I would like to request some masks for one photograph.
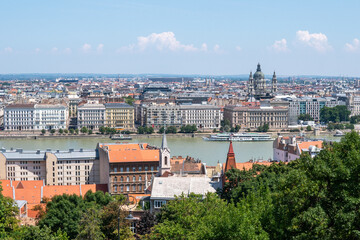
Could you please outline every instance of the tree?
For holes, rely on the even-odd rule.
[[[298,116],[298,120],[309,121],[313,121],[314,120],[311,116],[310,114],[301,114]]]
[[[52,134],[53,134],[57,131],[55,129],[51,129],[50,132]]]
[[[359,115],[357,116],[352,116],[350,119],[350,123],[352,124],[356,124],[360,122],[360,116]]]
[[[55,233],[51,231],[51,229],[45,226],[41,228],[37,226],[25,226],[27,227],[22,227],[17,234],[14,234],[13,238],[15,239],[28,240],[67,240],[69,239],[66,234],[60,230],[56,231]]]
[[[163,127],[161,127],[158,132],[159,134],[163,134],[165,130],[165,128]]]
[[[167,126],[166,133],[173,133],[173,134],[177,133],[177,128],[174,126],[169,126],[168,128]]]
[[[45,129],[42,129],[41,132],[43,135],[47,132],[46,131]]]
[[[105,235],[102,233],[101,228],[100,210],[94,207],[93,207],[86,209],[86,210],[83,214],[78,226],[79,228],[78,230],[79,232],[76,238],[74,239],[79,240],[84,240],[82,239],[91,240],[98,240],[104,239]]]
[[[349,116],[351,113],[352,112],[348,110],[346,106],[342,105],[339,105],[332,108],[324,106],[320,111],[320,121],[326,123],[331,122],[336,123],[344,121],[348,121],[350,120]]]
[[[306,131],[312,131],[312,128],[309,124],[306,129]]]
[[[264,123],[264,125],[258,127],[257,131],[260,132],[267,132],[269,129],[269,124],[268,123]]]
[[[90,129],[88,132],[89,135],[93,134],[93,131]]]
[[[155,132],[154,131],[153,127],[145,127],[145,130],[147,134],[151,134]]]
[[[74,134],[75,130],[74,132],[74,129],[71,128],[69,131],[70,131],[70,134]]]
[[[184,235],[188,239],[267,239],[268,234],[263,230],[260,221],[260,210],[266,206],[254,197],[251,205],[239,204],[236,206],[232,203],[227,203],[215,194],[207,194],[204,199],[201,195],[190,194],[189,196],[180,195],[175,200],[168,202],[157,217],[159,223],[153,227],[153,232],[148,235],[148,239],[184,239]]]
[[[68,134],[69,130],[68,132],[68,129],[64,129],[64,133],[67,134]]]
[[[64,130],[61,128],[58,130],[59,134],[63,134]]]
[[[100,125],[99,132],[102,134],[106,133],[105,132],[105,127],[101,126]]]
[[[82,127],[80,131],[82,132],[80,133],[87,133],[88,131],[89,130],[85,127]]]
[[[75,133],[78,134],[79,134],[79,129],[75,129]]]
[[[3,196],[2,192],[2,188],[0,184],[0,238],[13,231],[17,228],[18,221],[16,218],[18,211],[17,207],[14,204],[13,200],[10,198]]]
[[[130,96],[127,96],[125,99],[125,103],[126,103],[132,106],[135,100],[135,99]]]
[[[156,223],[155,215],[149,211],[145,211],[140,220],[136,224],[137,234],[142,235],[150,234],[151,233],[151,229]]]

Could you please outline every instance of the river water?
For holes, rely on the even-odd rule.
[[[169,135],[167,136],[168,146],[171,152],[171,156],[190,156],[196,159],[199,159],[209,166],[213,166],[217,164],[217,162],[223,163],[225,162],[229,146],[229,142],[219,142],[205,141],[200,137],[174,137]],[[43,150],[50,149],[55,150],[80,149],[95,149],[97,144],[97,143],[116,142],[108,138],[100,137],[98,138],[92,137],[90,138],[48,138],[28,139],[24,138],[20,139],[0,139],[0,147],[3,147],[7,149],[14,148],[21,148],[25,150]],[[272,158],[272,142],[234,142],[233,145],[235,156],[237,162],[245,162],[251,159],[267,159]],[[161,146],[161,137],[137,136],[126,142],[142,142],[157,146]]]

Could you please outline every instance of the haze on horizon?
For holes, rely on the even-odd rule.
[[[217,1],[213,0],[183,1],[120,1],[111,0],[103,1],[87,0],[69,1],[23,1],[4,1],[0,5],[0,29],[1,33],[0,50],[0,74],[13,73],[93,73],[116,74],[139,74],[143,73],[160,74],[242,75],[255,70],[256,64],[260,61],[264,74],[270,74],[275,70],[280,75],[360,76],[360,33],[354,31],[360,22],[357,16],[360,2],[353,0],[345,1],[286,1],[282,0],[274,1],[239,1],[233,0]]]

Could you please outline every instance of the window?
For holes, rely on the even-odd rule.
[[[115,185],[114,188],[114,192],[117,192],[117,185]]]
[[[142,167],[140,165],[138,168],[138,171],[142,171]]]
[[[142,190],[142,185],[139,185],[139,192],[143,191]]]
[[[139,176],[139,181],[142,181],[142,176]]]
[[[164,200],[155,200],[154,203],[154,208],[160,208],[165,205],[166,205],[166,201]]]
[[[121,176],[120,181],[123,182],[123,177],[122,178]]]
[[[151,171],[154,171],[154,166],[151,166]]]
[[[129,172],[129,167],[126,167],[126,171]]]
[[[133,190],[135,193],[136,189],[136,185],[133,185]]]
[[[123,172],[123,167],[120,167],[120,172]]]
[[[128,183],[129,181],[129,177],[128,175],[126,180],[127,180]]]
[[[135,167],[132,168],[134,173],[136,171],[136,167]]]
[[[130,186],[128,184],[126,187],[126,191],[129,192],[130,190]]]
[[[114,182],[117,182],[117,177],[114,177]]]
[[[137,181],[136,180],[136,176],[133,176],[133,182]]]
[[[168,163],[168,159],[166,155],[165,157],[165,165],[169,164]]]
[[[124,188],[122,184],[120,187],[120,191],[123,192]]]
[[[114,170],[115,174],[117,171],[117,167],[115,167]]]
[[[148,171],[148,166],[145,166],[145,171]]]

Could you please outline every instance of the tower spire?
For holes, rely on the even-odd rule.
[[[235,156],[233,148],[232,141],[230,141],[229,149],[228,152],[226,162],[225,168],[225,172],[231,169],[232,168],[236,168],[236,163]]]
[[[168,149],[167,140],[166,138],[165,127],[164,130],[162,141],[161,149],[166,149],[164,148]]]

